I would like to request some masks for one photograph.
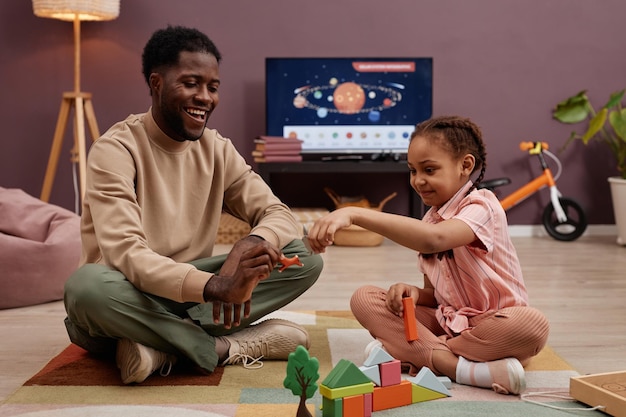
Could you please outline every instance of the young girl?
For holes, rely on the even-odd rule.
[[[353,314],[375,339],[366,350],[377,344],[409,368],[411,376],[424,366],[461,384],[490,388],[501,394],[520,394],[525,388],[524,365],[544,347],[550,327],[544,314],[528,306],[528,297],[515,249],[510,239],[505,212],[493,192],[477,189],[470,178],[478,170],[477,184],[484,177],[486,152],[480,129],[468,119],[459,117],[437,117],[418,124],[411,137],[407,155],[411,185],[426,205],[431,207],[422,220],[358,207],[348,207],[336,210],[316,222],[307,236],[314,252],[324,252],[325,247],[332,244],[336,230],[355,224],[380,234],[419,253],[419,266],[424,275],[424,288],[406,283],[396,283],[387,290],[371,286],[360,287],[352,296],[351,307]],[[419,339],[409,343],[404,334],[403,297],[411,297],[414,303]]]

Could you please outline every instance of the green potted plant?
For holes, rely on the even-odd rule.
[[[618,244],[626,245],[626,110],[622,103],[626,89],[611,94],[607,103],[597,110],[592,105],[585,90],[558,103],[552,113],[554,119],[566,124],[576,124],[588,120],[584,133],[573,131],[564,147],[568,146],[572,141],[580,140],[587,146],[592,140],[604,142],[608,146],[615,158],[616,167],[621,177],[612,177],[608,179],[610,183],[616,224],[618,229]]]

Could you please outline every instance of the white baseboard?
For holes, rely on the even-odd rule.
[[[544,236],[548,236],[548,235],[543,225],[509,225],[509,232],[512,237],[523,237]],[[583,236],[617,236],[617,230],[616,225],[589,225],[586,230]]]

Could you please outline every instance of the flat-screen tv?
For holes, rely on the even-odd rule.
[[[432,113],[433,58],[318,58],[266,58],[266,134],[270,136],[294,137],[302,140],[302,154],[406,154],[410,136],[416,124],[431,117]]]

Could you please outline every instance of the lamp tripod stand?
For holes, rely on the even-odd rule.
[[[79,183],[80,201],[82,202],[84,196],[86,183],[86,145],[85,124],[86,120],[93,142],[100,136],[91,98],[91,93],[80,92],[80,22],[79,15],[75,13],[73,22],[74,28],[74,91],[64,93],[56,126],[40,199],[48,203],[57,168],[58,160],[61,152],[64,136],[72,108],[74,109],[74,145],[71,151],[71,162],[78,164],[79,172]]]

